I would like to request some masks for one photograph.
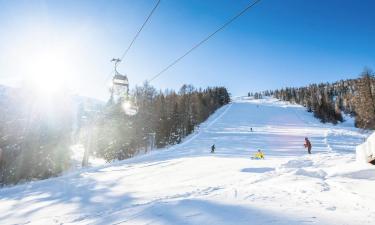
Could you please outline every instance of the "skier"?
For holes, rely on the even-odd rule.
[[[253,128],[250,128],[250,131],[253,132]]]
[[[264,159],[264,154],[259,148],[257,152],[254,156],[255,157],[250,157],[253,159],[259,160],[260,159]]]
[[[211,153],[214,153],[215,149],[215,145],[214,143],[211,147]]]
[[[308,138],[306,136],[305,138],[305,142],[304,147],[308,149],[308,154],[311,154],[312,145]]]

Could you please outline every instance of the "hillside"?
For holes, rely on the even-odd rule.
[[[271,98],[260,100],[237,99],[232,103],[221,108],[204,123],[197,132],[189,136],[180,144],[167,149],[104,166],[79,171],[56,178],[0,189],[0,224],[283,224],[287,225],[314,224],[372,224],[375,220],[374,197],[375,181],[375,168],[369,165],[355,162],[355,148],[368,135],[355,128],[350,118],[338,125],[322,124],[302,107],[285,103]],[[307,155],[303,145],[304,137],[309,137],[313,146],[312,155]],[[259,148],[265,152],[265,160],[250,160],[251,155]],[[211,144],[216,144],[216,151],[213,155],[209,153]]]

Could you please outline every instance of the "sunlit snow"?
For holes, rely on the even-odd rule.
[[[355,148],[369,135],[355,128],[351,120],[338,125],[322,124],[302,107],[281,102],[274,99],[250,100],[238,98],[235,102],[220,109],[193,134],[186,138],[183,143],[163,150],[158,150],[146,155],[104,166],[72,172],[61,177],[0,189],[0,224],[216,224],[283,224],[287,225],[316,224],[356,224],[360,225],[374,224],[375,218],[375,168],[369,164],[355,162]],[[312,155],[308,155],[303,146],[304,137],[309,137],[313,146]],[[250,158],[259,147],[265,154],[265,160],[251,160]],[[211,144],[216,144],[216,150],[214,154],[209,153]]]

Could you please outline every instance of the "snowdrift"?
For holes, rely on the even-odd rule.
[[[358,162],[373,162],[374,164],[375,158],[375,131],[364,143],[356,147],[356,158]]]

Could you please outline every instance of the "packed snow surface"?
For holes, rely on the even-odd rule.
[[[360,225],[375,224],[375,170],[373,166],[355,161],[355,149],[368,135],[354,128],[351,120],[335,126],[327,124],[322,124],[302,107],[281,102],[274,99],[252,100],[241,98],[220,109],[212,116],[193,134],[181,144],[162,150],[155,151],[149,154],[109,165],[72,172],[61,177],[0,189],[0,224],[180,224],[283,224],[287,225],[316,224],[356,224]],[[253,160],[249,159],[259,147],[265,152],[265,160]],[[304,137],[309,137],[313,146],[311,156],[303,147]],[[215,154],[210,154],[212,144],[216,145]]]

